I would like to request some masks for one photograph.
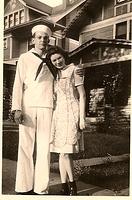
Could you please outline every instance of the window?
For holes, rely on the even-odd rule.
[[[24,10],[20,10],[20,11],[15,12],[9,15],[4,17],[4,29],[11,27],[15,25],[17,25],[23,23],[25,20]]]
[[[129,36],[129,40],[132,40],[132,20],[130,20],[130,25]]]
[[[18,25],[19,23],[19,16],[17,11],[15,14],[14,12],[14,25]]]
[[[12,14],[10,15],[9,16],[9,27],[12,27],[14,25],[13,22],[13,14]]]
[[[93,16],[92,21],[92,23],[94,23],[98,22],[102,20],[102,7],[101,3],[98,7],[97,9],[96,7],[96,9]]]
[[[7,49],[7,38],[4,38],[3,44],[4,43],[3,45],[4,49]]]
[[[4,29],[8,28],[8,20],[7,15],[4,19]]]
[[[130,5],[130,12],[132,12],[132,2]]]
[[[20,13],[20,23],[23,23],[24,21],[24,10],[21,10]]]
[[[50,43],[48,44],[52,45],[56,45],[56,38],[54,37],[50,37]]]
[[[116,34],[115,38],[118,39],[127,39],[127,22],[126,21],[121,23],[120,23],[116,25]]]
[[[103,19],[108,19],[114,16],[114,11],[113,6],[114,8],[114,2],[113,1],[109,2],[110,1],[106,1],[104,2],[104,6],[103,13],[104,11],[103,16],[104,14]]]
[[[116,16],[117,16],[127,13],[127,3],[126,5],[120,6],[116,8]]]

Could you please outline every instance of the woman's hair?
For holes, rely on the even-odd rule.
[[[46,58],[46,62],[52,73],[55,79],[56,79],[58,73],[58,69],[53,65],[51,61],[51,57],[52,55],[58,53],[56,54],[60,54],[64,57],[66,65],[67,63],[68,52],[67,52],[63,49],[57,46],[48,46]]]
[[[61,48],[62,47],[54,46],[50,46],[47,52],[47,53],[46,57],[48,62],[51,63],[51,56],[54,54],[61,54],[64,58],[67,65],[68,52]]]

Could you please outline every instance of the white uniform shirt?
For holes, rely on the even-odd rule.
[[[38,67],[42,61],[41,60],[41,59],[34,55],[35,54],[31,53],[36,51],[32,49],[29,51],[21,55],[18,61],[13,89],[12,106],[12,110],[22,110],[23,105],[31,107],[45,107],[52,108],[53,106],[53,87],[54,77],[45,63],[44,62],[43,67],[39,75],[35,81],[35,78]]]

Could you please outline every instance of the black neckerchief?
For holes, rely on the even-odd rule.
[[[45,58],[40,57],[40,55],[36,54],[38,53],[32,52],[33,54],[42,60],[42,61],[39,66],[37,70],[35,80],[36,80],[43,66],[43,62],[44,64],[45,62],[48,67],[50,71],[56,80],[57,73],[57,71],[52,65],[51,67],[50,63],[47,62],[49,61]]]

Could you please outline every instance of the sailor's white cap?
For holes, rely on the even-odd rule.
[[[33,27],[32,30],[32,36],[35,32],[40,31],[47,33],[49,37],[52,35],[52,31],[51,30],[48,26],[44,25],[37,25]]]

